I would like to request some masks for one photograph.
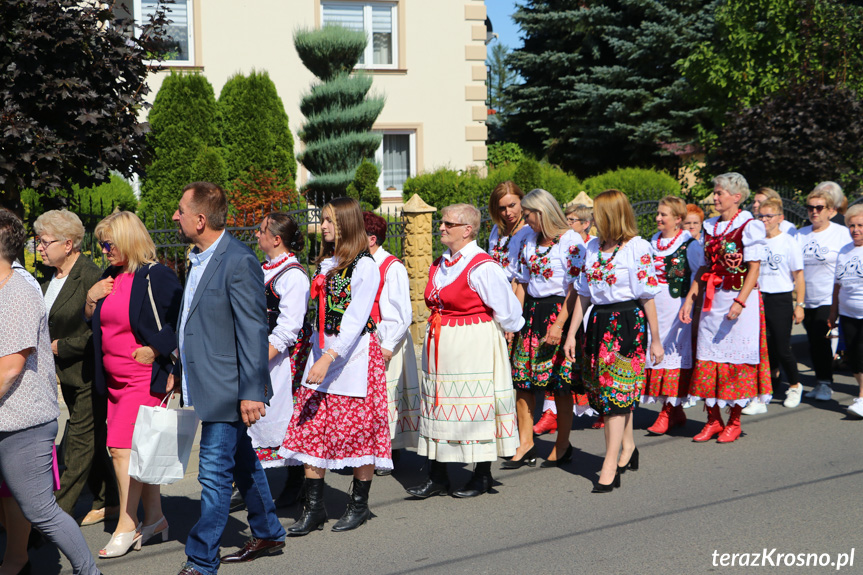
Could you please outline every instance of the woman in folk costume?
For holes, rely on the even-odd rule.
[[[662,409],[653,425],[646,430],[652,434],[662,435],[671,428],[685,425],[686,419],[683,409],[683,404],[688,396],[693,364],[693,357],[691,324],[683,323],[679,318],[679,312],[692,283],[704,262],[704,253],[701,244],[681,227],[687,213],[686,203],[678,197],[668,195],[659,202],[656,219],[658,231],[651,240],[652,255],[660,290],[654,299],[658,318],[660,335],[665,354],[661,364],[654,364],[648,356],[646,384],[641,403],[662,402]]]
[[[719,215],[704,222],[705,254],[706,260],[680,311],[680,319],[685,323],[691,322],[694,303],[703,300],[698,330],[695,368],[690,388],[690,398],[705,399],[708,411],[708,420],[702,431],[692,439],[697,442],[704,442],[719,434],[718,441],[724,443],[735,441],[741,435],[740,416],[744,406],[757,398],[767,404],[772,394],[763,309],[757,285],[766,235],[764,225],[738,206],[750,196],[749,186],[742,175],[733,172],[714,177],[714,206]],[[727,405],[732,407],[727,424],[723,423],[720,409]]]
[[[387,223],[381,216],[365,211],[363,215],[370,253],[380,270],[380,284],[372,311],[372,317],[377,325],[382,354],[387,367],[386,372],[389,423],[394,463],[399,449],[417,446],[419,419],[419,384],[414,345],[409,330],[412,320],[412,308],[407,270],[402,262],[381,247],[386,237]],[[388,475],[392,471],[388,469],[377,469],[375,475]]]
[[[654,363],[661,363],[664,354],[659,333],[654,297],[659,290],[648,242],[639,236],[634,212],[626,195],[618,190],[606,190],[597,196],[594,203],[594,213],[598,236],[587,245],[582,272],[570,293],[575,296],[573,314],[564,349],[569,360],[575,360],[576,334],[588,305],[593,304],[585,332],[584,355],[584,378],[591,407],[605,416],[606,452],[599,478],[592,493],[607,493],[620,486],[620,474],[629,469],[636,470],[639,466],[639,454],[634,442],[632,412],[637,404],[644,386],[646,357],[648,353],[648,329],[651,337],[649,352]]]
[[[507,278],[515,287],[515,277],[518,271],[518,256],[526,238],[532,234],[531,229],[525,224],[521,203],[524,193],[518,185],[508,180],[496,185],[489,198],[488,212],[493,224],[489,237],[489,245],[488,252],[503,268]]]
[[[273,212],[264,217],[256,234],[259,246],[267,258],[263,265],[269,338],[269,370],[273,394],[265,417],[247,430],[263,468],[285,466],[285,461],[278,453],[293,413],[294,390],[299,384],[309,352],[311,328],[305,322],[310,290],[310,284],[305,268],[298,260],[295,254],[304,248],[304,238],[297,224],[288,214]],[[302,467],[290,466],[288,480],[282,492],[275,500],[279,508],[296,502],[303,480]]]
[[[334,527],[333,531],[344,531],[357,528],[371,517],[367,500],[375,468],[392,469],[391,446],[387,414],[385,366],[371,313],[380,282],[380,273],[369,251],[360,204],[354,199],[336,198],[322,208],[322,242],[311,292],[318,305],[318,318],[312,338],[311,356],[307,362],[295,409],[279,454],[293,464],[302,463],[305,471],[304,511],[298,521],[288,528],[288,535],[298,536],[323,527],[327,519],[323,498],[324,476],[327,469],[354,468],[352,490],[347,510]]]
[[[448,249],[433,263],[425,293],[426,303],[431,310],[422,361],[421,412],[418,453],[430,460],[430,475],[423,484],[406,489],[410,495],[421,498],[447,493],[450,488],[446,462],[476,463],[474,473],[465,487],[453,494],[457,497],[475,497],[490,490],[492,485],[491,464],[499,456],[513,456],[518,445],[514,392],[504,332],[518,332],[524,324],[521,307],[502,268],[476,244],[475,237],[481,222],[479,210],[467,204],[457,204],[442,209],[441,241]]]
[[[519,267],[517,297],[524,303],[523,310],[525,325],[515,338],[511,355],[513,380],[516,391],[520,445],[513,459],[503,463],[502,469],[516,469],[525,465],[534,466],[536,461],[536,451],[533,436],[533,418],[537,389],[553,393],[558,411],[558,435],[552,452],[542,466],[547,467],[558,466],[571,461],[572,449],[569,439],[573,414],[573,363],[566,359],[561,343],[564,333],[568,330],[571,307],[564,306],[564,300],[570,285],[581,271],[585,249],[581,236],[568,227],[563,213],[554,197],[545,190],[535,189],[525,196],[522,203],[526,221],[534,233],[527,239],[519,256]]]

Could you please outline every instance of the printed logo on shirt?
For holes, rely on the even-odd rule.
[[[803,248],[803,255],[804,259],[815,259],[821,262],[826,261],[825,254],[827,254],[830,249],[826,246],[821,246],[815,239],[811,239]]]
[[[765,265],[772,271],[779,271],[783,258],[783,254],[779,253],[774,254],[771,249],[767,247],[765,258],[762,260],[764,265]]]
[[[850,280],[857,284],[857,280],[863,280],[863,263],[861,263],[858,256],[853,256],[849,262],[837,267],[837,280]]]

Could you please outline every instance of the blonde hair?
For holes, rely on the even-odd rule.
[[[71,240],[75,251],[80,251],[85,232],[83,225],[79,217],[74,213],[64,209],[59,210],[50,210],[40,215],[34,223],[34,229],[37,235],[52,235],[58,240],[62,241]]]
[[[830,191],[823,189],[816,188],[811,192],[808,195],[806,199],[807,203],[812,199],[823,199],[827,208],[830,209],[834,209],[835,207],[834,196]]]
[[[319,254],[314,263],[319,264],[332,255],[336,261],[335,267],[328,272],[327,276],[331,277],[337,273],[342,271],[352,264],[358,255],[368,250],[368,237],[365,232],[365,226],[361,208],[359,202],[352,198],[340,197],[332,200],[321,209],[321,219],[327,213],[331,214],[335,231],[333,243],[322,239]]]
[[[764,195],[768,199],[779,199],[781,202],[781,197],[778,192],[777,192],[771,188],[767,187],[762,187],[757,190],[754,195]]]
[[[594,201],[594,221],[599,237],[602,242],[610,241],[625,242],[638,235],[638,229],[634,212],[628,198],[622,191],[615,189],[608,189],[599,194]]]
[[[565,207],[564,214],[567,216],[574,214],[578,218],[592,222],[593,218],[593,209],[583,204],[571,204]]]
[[[471,226],[471,234],[470,239],[475,239],[480,227],[481,221],[481,213],[475,206],[468,204],[461,203],[447,206],[441,210],[442,217],[445,218],[447,214],[456,214],[459,221],[457,222]]]
[[[863,216],[863,204],[855,204],[848,208],[845,214],[846,225],[850,223],[851,219],[855,217],[859,217]]]
[[[779,215],[784,215],[784,209],[782,200],[779,198],[768,198],[759,205],[759,211],[765,208],[771,208],[775,210]]]
[[[687,214],[687,206],[684,200],[678,197],[669,195],[663,198],[659,201],[659,206],[665,206],[669,208],[672,216],[681,219],[681,225]]]
[[[715,177],[712,181],[714,185],[719,187],[733,195],[738,193],[741,197],[739,204],[744,202],[750,197],[750,189],[746,180],[741,174],[734,172],[730,172]]]
[[[489,198],[489,215],[492,220],[498,227],[501,235],[506,231],[506,224],[502,219],[499,212],[499,204],[502,198],[511,194],[516,196],[521,200],[525,194],[518,185],[511,181],[507,180],[497,185],[492,192]]]
[[[555,238],[565,233],[570,230],[563,212],[554,197],[547,191],[543,189],[534,189],[525,196],[522,200],[522,207],[527,210],[539,213],[542,235],[544,238],[551,239]]]
[[[126,270],[134,273],[140,268],[147,264],[156,262],[156,249],[153,241],[142,221],[134,213],[126,211],[118,211],[111,214],[98,223],[95,229],[94,234],[99,241],[104,241],[109,235],[113,244],[121,258],[126,260]]]

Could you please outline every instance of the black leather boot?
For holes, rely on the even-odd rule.
[[[371,516],[371,512],[368,506],[368,500],[371,483],[371,481],[362,481],[354,478],[352,485],[350,497],[351,499],[344,514],[337,523],[333,526],[332,531],[338,532],[351,530],[355,529],[365,523]]]
[[[417,498],[422,499],[437,495],[445,495],[449,493],[450,485],[446,463],[439,462],[431,459],[429,476],[424,483],[413,487],[407,488],[406,492],[410,495]]]
[[[301,536],[306,535],[314,530],[321,530],[327,521],[327,516],[323,499],[324,479],[312,479],[306,478],[304,484],[304,496],[303,511],[301,517],[292,525],[287,530],[289,536]]]
[[[278,495],[274,501],[276,508],[281,508],[290,506],[298,502],[302,496],[302,491],[304,483],[304,470],[303,466],[288,466],[288,477],[282,492]]]
[[[453,496],[460,498],[470,498],[478,496],[491,490],[493,483],[493,479],[491,473],[491,462],[482,462],[476,464],[474,473],[464,488],[453,493]]]

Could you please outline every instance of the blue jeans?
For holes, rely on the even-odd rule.
[[[220,541],[228,519],[233,480],[246,503],[249,523],[253,537],[266,540],[284,540],[286,534],[277,517],[266,476],[253,448],[244,423],[238,422],[203,422],[200,443],[199,482],[202,488],[201,497],[201,517],[189,533],[186,545],[186,553],[191,566],[206,575],[215,575],[218,570]]]

